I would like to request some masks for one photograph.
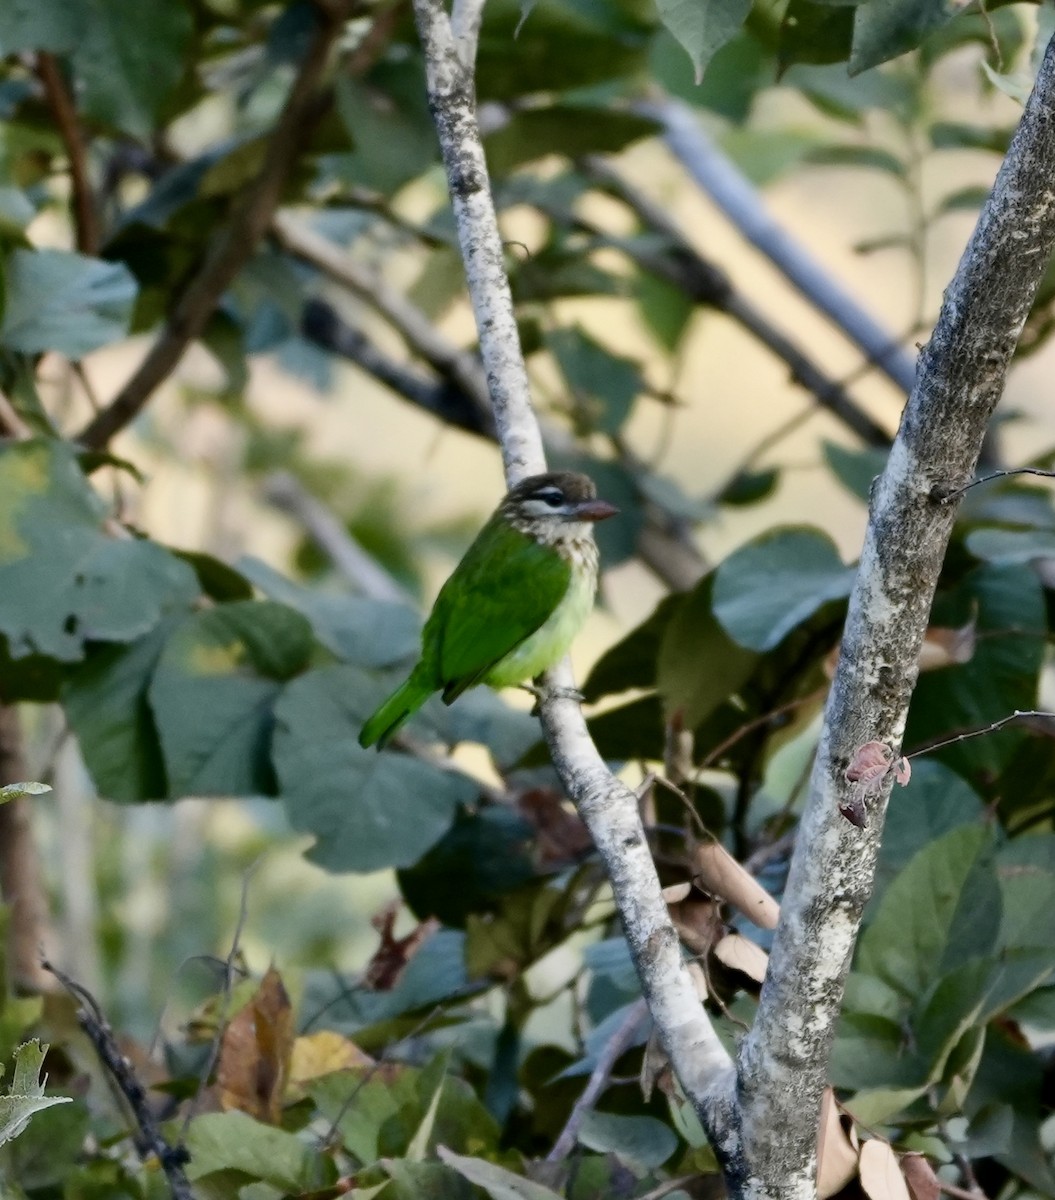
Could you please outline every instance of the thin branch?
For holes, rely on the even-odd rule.
[[[687,104],[673,98],[639,105],[640,111],[662,123],[668,148],[741,233],[759,250],[877,366],[902,391],[909,392],[916,374],[915,360],[813,258],[765,209],[755,188],[709,138],[695,111]]]
[[[1055,478],[1055,470],[1050,470],[1032,467],[1021,467],[994,471],[979,477],[964,485],[950,490],[946,489],[940,484],[935,488],[933,498],[942,503],[949,503],[973,488],[991,481],[1018,475],[1028,475],[1046,478]]]
[[[141,1160],[147,1162],[152,1155],[156,1158],[167,1179],[173,1200],[196,1200],[184,1169],[189,1156],[183,1145],[173,1146],[165,1139],[148,1101],[146,1090],[136,1075],[129,1059],[121,1052],[111,1028],[91,993],[49,962],[45,961],[42,965],[78,1003],[78,1023],[92,1045],[100,1062],[106,1070],[130,1109],[139,1133],[133,1140]]]
[[[100,243],[100,223],[88,171],[84,137],[77,114],[57,60],[50,52],[40,52],[37,56],[36,67],[46,99],[65,149],[69,165],[77,250],[86,255],[96,255]]]
[[[254,251],[272,219],[292,169],[307,145],[310,133],[320,116],[319,89],[334,44],[341,31],[348,4],[336,2],[326,6],[316,3],[317,27],[273,132],[260,173],[236,205],[230,220],[210,245],[200,269],[176,301],[165,326],[140,365],[107,408],[93,418],[76,440],[92,448],[100,448],[137,416],[160,383],[174,370],[190,343],[202,333],[225,290]]]
[[[407,591],[356,542],[335,514],[313,495],[291,474],[283,471],[273,473],[264,480],[262,492],[266,501],[290,516],[302,527],[335,567],[358,591],[371,598],[391,603],[406,604],[411,602]]]
[[[858,831],[839,814],[855,786],[845,775],[857,748],[875,739],[899,751],[933,598],[956,512],[933,497],[936,483],[973,476],[989,420],[1004,386],[1009,363],[1041,277],[1055,247],[1055,209],[1050,182],[1055,175],[1055,39],[1049,45],[1030,101],[946,296],[932,338],[921,354],[916,380],[884,472],[873,489],[869,524],[847,615],[838,668],[833,681],[771,957],[753,1029],[740,1045],[738,1058],[742,1161],[754,1194],[798,1200],[813,1196],[818,1113],[844,985],[862,912],[871,890],[891,777],[870,803],[868,829]],[[734,1192],[747,1186],[746,1175],[729,1180]]]
[[[644,224],[668,237],[673,244],[671,250],[646,250],[630,239],[613,238],[583,219],[576,222],[606,241],[649,272],[672,283],[693,300],[728,315],[789,367],[791,379],[813,394],[819,404],[833,414],[868,445],[887,447],[891,436],[847,394],[843,385],[829,377],[737,289],[722,269],[705,258],[694,246],[666,209],[628,181],[603,160],[591,155],[582,163],[588,175],[610,193],[622,200]]]
[[[586,1086],[577,1099],[567,1120],[557,1140],[544,1161],[551,1164],[562,1162],[574,1149],[580,1128],[607,1085],[618,1059],[628,1050],[641,1023],[649,1012],[643,999],[632,1004],[623,1019],[601,1051]]]
[[[733,1105],[733,1064],[697,994],[662,894],[633,791],[612,775],[590,737],[578,701],[568,659],[547,673],[539,709],[552,758],[564,787],[589,830],[608,873],[647,1004],[660,1038],[686,1093],[708,1128],[721,1130]],[[509,484],[545,469],[542,435],[531,404],[508,281],[504,272],[502,242],[493,205],[474,107],[473,66],[463,58],[440,0],[415,0],[414,11],[426,58],[428,93],[441,147],[506,469]]]
[[[952,736],[945,736],[925,743],[903,757],[911,759],[940,749],[995,732],[1017,721],[1035,719],[1055,723],[1055,712],[1039,710],[1015,710],[1014,712],[985,726],[967,730]]]

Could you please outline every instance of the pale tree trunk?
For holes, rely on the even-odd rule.
[[[858,798],[845,771],[860,746],[878,740],[897,758],[933,597],[956,514],[956,491],[970,481],[1022,327],[1055,244],[1055,42],[1049,45],[1023,119],[944,301],[933,336],[924,351],[886,470],[874,486],[870,517],[817,756],[758,1014],[732,1062],[696,994],[662,896],[632,791],[611,775],[593,744],[571,688],[568,662],[551,671],[540,713],[556,769],[594,839],[605,864],[657,1033],[719,1156],[731,1196],[753,1200],[807,1200],[815,1195],[817,1125],[832,1041],[863,908],[869,897],[891,778],[868,797],[865,829],[855,827],[840,810]],[[473,64],[483,0],[457,0],[449,17],[439,0],[415,0],[415,15],[426,54],[430,103],[435,117],[509,481],[545,469],[541,438],[530,402],[475,112]]]

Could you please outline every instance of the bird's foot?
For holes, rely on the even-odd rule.
[[[532,715],[537,715],[541,702],[547,699],[568,699],[580,704],[586,700],[583,694],[573,687],[529,684],[523,683],[520,687],[535,697],[536,703],[532,711]]]

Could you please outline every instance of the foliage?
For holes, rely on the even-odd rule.
[[[337,973],[331,948],[255,978],[231,954],[225,984],[165,1039],[165,1068],[136,1059],[157,1082],[202,1198],[307,1196],[628,1197],[718,1169],[699,1128],[637,1025],[565,1162],[544,1165],[604,1047],[632,1017],[639,989],[585,832],[555,789],[534,720],[499,696],[473,691],[449,709],[433,699],[408,725],[409,740],[379,754],[356,745],[361,721],[413,664],[421,618],[414,604],[349,594],[316,544],[296,548],[297,581],[258,561],[176,549],[134,525],[124,501],[152,471],[179,458],[170,429],[203,409],[239,436],[238,481],[247,491],[290,470],[405,588],[423,590],[419,548],[464,548],[466,530],[423,521],[400,492],[369,478],[351,446],[344,461],[322,460],[305,430],[280,427],[246,400],[249,373],[265,356],[324,391],[339,357],[459,428],[486,433],[457,362],[419,336],[418,317],[438,335],[462,291],[413,26],[403,10],[367,9],[348,25],[279,198],[336,255],[339,269],[275,227],[245,254],[201,332],[215,375],[144,414],[118,456],[79,441],[90,419],[82,381],[132,333],[156,336],[227,233],[235,242],[287,92],[321,20],[309,2],[16,3],[0,6],[0,388],[6,404],[0,462],[0,688],[4,703],[59,704],[99,795],[150,817],[145,801],[242,798],[266,831],[280,822],[312,839],[307,858],[330,873],[393,870],[411,923],[378,917],[375,954],[358,975]],[[632,560],[649,530],[691,536],[768,501],[789,473],[780,453],[741,465],[714,495],[649,464],[638,423],[676,421],[679,368],[703,307],[732,311],[712,265],[595,168],[589,156],[634,148],[657,132],[655,112],[636,103],[659,84],[699,107],[751,180],[836,168],[892,182],[915,216],[856,249],[864,255],[895,249],[918,267],[937,222],[980,205],[978,188],[951,187],[923,206],[920,170],[954,151],[999,156],[1010,135],[1005,111],[972,104],[970,122],[943,90],[943,72],[969,54],[979,100],[1011,87],[1032,49],[1032,6],[686,0],[673,3],[494,0],[486,9],[478,70],[496,198],[506,221],[528,211],[537,242],[507,259],[530,368],[564,464],[587,469],[624,514],[599,530],[607,567]],[[831,1072],[841,1103],[872,1135],[947,1167],[969,1160],[989,1195],[1052,1194],[1049,1038],[1055,1026],[1055,788],[1049,716],[1015,719],[985,737],[957,738],[1041,705],[1055,605],[1051,484],[1000,478],[966,493],[934,612],[905,739],[913,777],[892,799],[876,892],[849,986]],[[762,855],[761,879],[778,898],[853,572],[823,529],[779,524],[750,539],[657,606],[601,658],[584,683],[592,735],[614,765],[660,764],[681,783],[650,795],[656,860],[683,940],[702,968],[708,1005],[730,1043],[752,1014],[767,934],[699,874],[702,846]],[[39,1029],[54,1041],[48,1070],[77,1104],[44,1095],[33,1043],[19,1049],[5,1123],[25,1128],[0,1157],[0,1178],[16,1198],[165,1195],[156,1162],[138,1163],[125,1116],[107,1108],[63,1007],[0,992],[0,1049]],[[858,512],[886,450],[826,441],[815,456]],[[215,953],[222,933],[209,896],[172,936],[180,958]],[[633,313],[649,343],[648,359],[581,315],[585,299]],[[343,270],[392,263],[414,309],[410,319]],[[1055,275],[1027,323],[1021,353],[1041,351],[1055,325]],[[784,94],[806,102],[818,120],[765,128],[756,114]],[[133,935],[111,916],[109,964],[128,962]],[[72,136],[46,80],[49,60],[77,114]],[[75,165],[85,168],[98,232],[79,209]],[[73,229],[77,251],[47,244],[54,221]],[[109,1000],[132,1007],[113,968]],[[393,357],[380,312],[408,351]]]

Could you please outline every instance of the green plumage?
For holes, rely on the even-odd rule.
[[[383,746],[435,691],[449,704],[473,685],[510,686],[539,674],[562,657],[591,609],[596,583],[597,555],[590,524],[616,511],[597,498],[592,482],[584,476],[557,473],[533,477],[512,490],[478,535],[441,590],[422,632],[422,656],[409,677],[365,723],[358,738],[362,747]]]

